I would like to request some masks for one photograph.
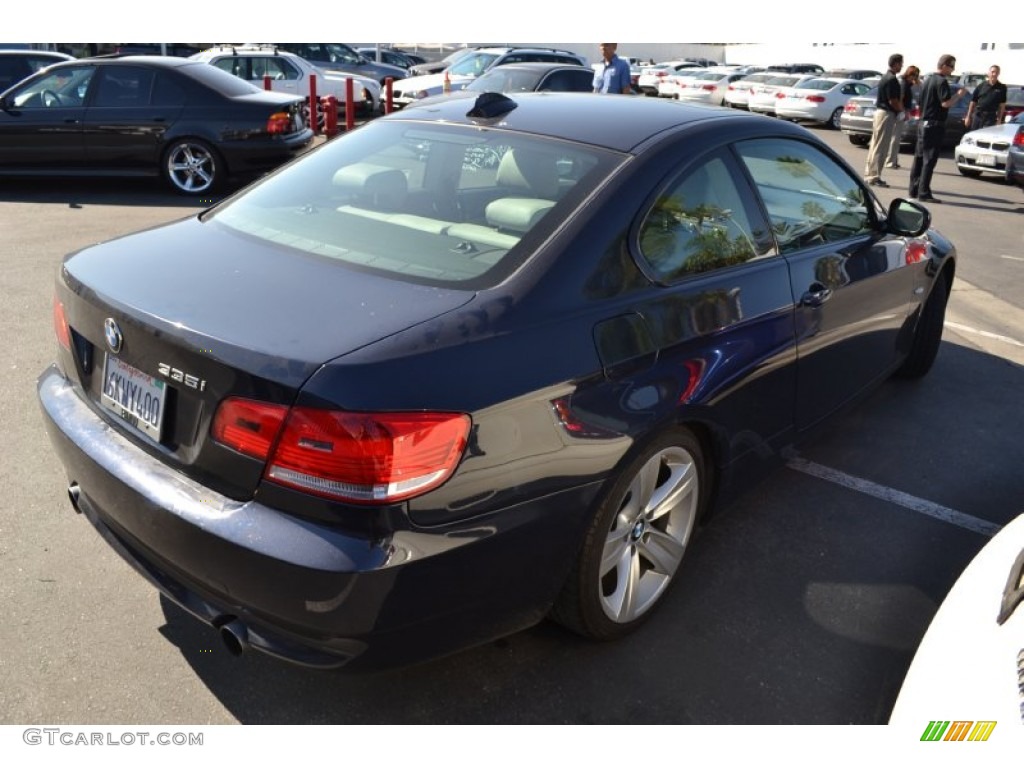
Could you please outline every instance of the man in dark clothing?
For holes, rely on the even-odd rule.
[[[932,175],[940,154],[948,109],[967,92],[963,86],[953,94],[947,78],[955,70],[956,60],[952,55],[945,54],[938,60],[938,69],[923,82],[920,99],[920,115],[914,161],[910,175],[909,196],[922,202],[941,203],[932,195],[931,184]]]
[[[1007,86],[998,80],[1000,68],[994,65],[989,70],[987,80],[979,85],[975,90],[964,121],[968,130],[973,130],[1003,123],[1007,95]]]
[[[870,184],[884,187],[888,185],[881,177],[884,160],[888,156],[893,134],[898,128],[898,117],[904,109],[900,85],[897,76],[903,64],[903,57],[899,54],[892,54],[888,60],[888,69],[879,82],[873,119],[872,135],[866,163],[864,178]]]

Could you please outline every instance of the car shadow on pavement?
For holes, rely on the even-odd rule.
[[[914,653],[937,607],[963,568],[987,540],[985,536],[874,496],[782,466],[703,528],[659,610],[632,636],[608,644],[586,641],[549,623],[447,658],[399,670],[363,674],[296,667],[256,653],[231,657],[215,632],[161,597],[166,624],[160,630],[232,716],[247,724],[634,723],[695,724],[885,724]],[[799,447],[801,457],[1001,525],[1021,512],[1024,474],[1012,471],[1018,436],[1024,429],[1024,411],[1011,406],[1024,385],[1024,366],[945,340],[930,376],[919,382],[889,381],[832,423],[832,428]]]
[[[17,203],[66,204],[73,208],[104,205],[202,209],[222,200],[245,185],[246,180],[234,180],[214,194],[192,197],[176,193],[167,187],[166,183],[157,178],[76,178],[70,179],[34,178],[30,179],[0,179],[0,202]]]

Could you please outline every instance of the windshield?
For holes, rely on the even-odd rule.
[[[623,157],[597,148],[487,128],[381,120],[335,139],[212,211],[203,219],[301,255],[332,260],[344,266],[427,284],[473,288],[492,284],[515,268],[616,167]]]
[[[493,53],[488,53],[476,52],[461,59],[449,68],[449,74],[476,77],[483,73],[499,56]]]

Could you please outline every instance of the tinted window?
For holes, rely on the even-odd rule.
[[[106,66],[99,69],[92,106],[104,108],[124,108],[149,106],[154,73],[151,69],[138,67],[118,66]]]
[[[589,92],[593,90],[593,75],[592,71],[568,70],[558,70],[553,72],[543,81],[538,90],[547,91],[560,91]]]
[[[688,168],[662,193],[646,216],[639,232],[639,242],[642,255],[660,280],[670,282],[689,275],[739,264],[770,252],[770,241],[762,227],[755,225],[760,219],[752,202],[737,184],[729,162],[724,156],[717,155]]]
[[[780,250],[784,253],[807,247],[844,239],[870,231],[874,220],[861,184],[843,168],[817,148],[796,140],[775,139],[741,142],[736,147],[755,182],[768,213]]]
[[[153,106],[184,106],[187,100],[186,93],[172,73],[157,71],[155,77],[155,81],[153,89],[152,102]]]
[[[176,69],[182,74],[192,78],[207,87],[223,95],[235,96],[253,93],[262,90],[249,83],[204,62],[193,62]]]
[[[74,107],[83,105],[90,81],[95,71],[95,66],[83,65],[60,68],[36,79],[14,92],[12,98],[14,105],[22,109]]]

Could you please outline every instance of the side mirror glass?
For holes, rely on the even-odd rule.
[[[887,219],[888,229],[896,234],[908,237],[918,237],[928,230],[931,224],[931,216],[928,210],[921,204],[897,197],[889,206]]]

